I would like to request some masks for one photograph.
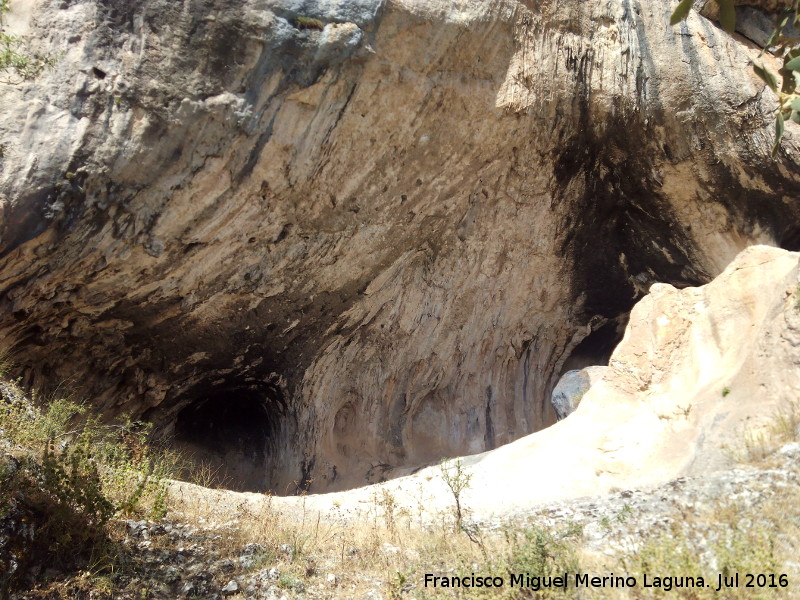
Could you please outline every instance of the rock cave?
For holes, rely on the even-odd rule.
[[[174,443],[196,465],[207,469],[212,484],[242,491],[262,491],[270,489],[270,475],[280,447],[286,441],[281,437],[285,407],[280,399],[274,397],[276,392],[260,389],[217,389],[185,406],[176,415],[174,425]]]
[[[755,49],[709,22],[665,28],[668,1],[572,2],[568,16],[555,1],[472,2],[436,12],[436,3],[368,0],[346,3],[306,2],[305,15],[322,21],[324,30],[293,27],[294,12],[279,2],[215,0],[208,2],[73,0],[34,13],[41,51],[65,56],[56,67],[23,87],[2,87],[4,154],[0,160],[3,214],[0,230],[0,335],[27,387],[44,389],[71,378],[107,420],[125,414],[153,422],[155,434],[178,445],[233,489],[282,493],[338,491],[407,473],[446,457],[484,452],[554,423],[548,394],[566,370],[607,363],[634,305],[656,282],[682,288],[710,282],[744,247],[761,242],[797,250],[800,188],[796,131],[791,124],[775,161],[770,155],[771,97],[745,66]],[[727,79],[716,77],[721,60],[729,66]]]

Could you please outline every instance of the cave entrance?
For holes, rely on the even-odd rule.
[[[607,366],[611,356],[616,347],[622,340],[629,318],[631,313],[627,312],[607,321],[595,329],[574,348],[565,362],[559,374],[559,378],[568,371],[577,370],[596,365]]]
[[[230,388],[201,396],[187,404],[176,416],[174,446],[187,460],[184,476],[204,485],[222,487],[239,491],[268,491],[282,432],[283,398],[273,390]]]

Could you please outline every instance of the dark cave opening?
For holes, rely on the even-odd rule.
[[[800,251],[800,227],[796,226],[791,226],[785,230],[780,239],[779,247],[792,252]]]
[[[228,387],[224,389],[216,389],[189,402],[175,417],[174,445],[187,460],[183,476],[192,480],[239,491],[254,491],[263,492],[269,490],[277,456],[282,446],[284,406],[282,395],[276,389]]]
[[[589,366],[599,365],[604,366],[608,365],[611,355],[623,337],[625,328],[628,322],[630,314],[624,313],[616,318],[607,321],[595,329],[574,348],[569,357],[563,364],[559,377],[568,371],[582,369]]]

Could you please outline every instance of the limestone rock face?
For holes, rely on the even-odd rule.
[[[321,491],[372,482],[440,457],[489,450],[554,422],[549,392],[564,371],[606,361],[633,304],[657,281],[680,287],[708,282],[743,248],[756,242],[800,248],[797,127],[790,123],[777,161],[770,160],[773,97],[747,66],[758,50],[695,13],[674,29],[667,24],[673,3],[666,0],[469,0],[360,0],[356,2],[273,0],[15,0],[9,24],[37,49],[59,56],[58,66],[33,83],[2,87],[0,183],[0,336],[30,385],[77,382],[107,418],[124,413],[153,420],[158,432],[209,458],[240,463],[237,486],[283,493],[309,487]],[[300,28],[298,15],[326,22],[323,30]]]
[[[623,339],[614,352],[608,366],[592,372],[592,384],[573,414],[552,426],[498,449],[462,459],[472,480],[461,501],[482,516],[524,509],[540,503],[659,485],[682,476],[702,476],[729,468],[748,457],[748,445],[774,449],[782,445],[780,428],[797,422],[800,372],[800,254],[758,245],[742,252],[723,273],[707,285],[679,290],[667,284],[658,284],[634,307]],[[437,467],[432,467],[385,484],[389,491],[412,506],[422,496],[432,511],[452,503]],[[313,498],[313,506],[323,509],[338,501],[350,506],[376,492],[365,489]]]

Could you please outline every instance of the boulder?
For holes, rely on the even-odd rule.
[[[557,383],[551,395],[551,403],[559,420],[562,420],[577,409],[583,397],[590,389],[593,381],[602,376],[605,370],[603,366],[594,366],[578,370],[571,370],[566,372]]]

